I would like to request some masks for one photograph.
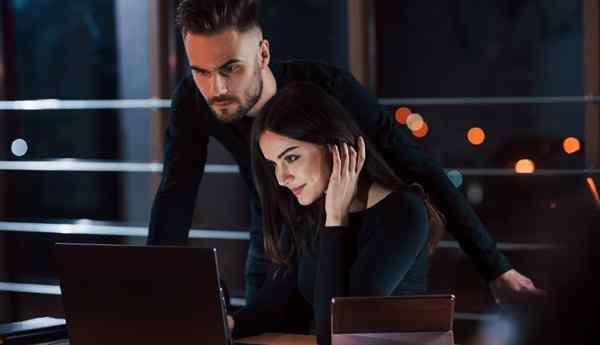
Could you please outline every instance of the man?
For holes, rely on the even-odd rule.
[[[301,80],[315,83],[333,96],[348,109],[369,139],[377,145],[380,151],[404,181],[421,183],[447,219],[447,229],[454,236],[488,282],[498,302],[517,293],[541,293],[528,278],[513,270],[508,261],[498,250],[479,219],[460,193],[451,183],[442,169],[422,152],[410,138],[404,128],[396,124],[392,116],[381,109],[376,100],[348,73],[340,69],[316,63],[296,62],[275,63],[270,61],[269,41],[264,39],[257,19],[259,0],[182,0],[177,10],[177,20],[192,73],[179,84],[172,99],[172,113],[166,137],[165,158],[162,180],[153,205],[148,242],[152,245],[163,244],[178,245],[185,244],[188,238],[197,190],[203,174],[209,136],[219,140],[234,156],[251,195],[252,223],[250,229],[251,237],[246,269],[246,299],[251,300],[264,280],[269,264],[263,254],[259,200],[251,176],[249,136],[253,118],[273,95],[288,82]]]

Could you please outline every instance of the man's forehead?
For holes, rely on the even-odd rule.
[[[241,33],[235,30],[226,30],[218,33],[209,35],[188,33],[184,38],[185,46],[190,65],[200,68],[210,70],[218,68],[232,60],[238,60],[242,62],[252,62],[256,52],[255,47],[257,47],[260,41],[260,36],[253,32],[245,32]]]

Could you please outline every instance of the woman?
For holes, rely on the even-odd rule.
[[[442,220],[427,201],[421,188],[407,185],[399,179],[363,135],[344,108],[318,87],[309,83],[294,83],[277,92],[254,122],[252,136],[253,171],[263,210],[265,249],[273,261],[281,265],[286,273],[279,273],[261,289],[258,298],[229,320],[235,337],[267,332],[305,332],[310,319],[314,319],[319,344],[330,344],[330,302],[332,297],[349,296],[380,296],[425,293],[426,289],[427,257],[441,236]]]

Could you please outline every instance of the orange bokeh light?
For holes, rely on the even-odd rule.
[[[485,139],[485,134],[484,130],[478,127],[474,127],[470,129],[469,130],[467,134],[467,138],[470,143],[474,145],[479,145],[483,143]]]
[[[529,159],[520,159],[515,165],[515,169],[516,173],[523,174],[529,174],[534,172],[535,170],[535,165],[533,161]]]
[[[401,107],[397,109],[395,113],[395,120],[401,124],[406,124],[407,119],[408,117],[412,112],[409,108],[405,107]]]
[[[570,138],[566,138],[563,142],[563,147],[564,151],[568,154],[571,154],[576,152],[580,150],[581,146],[579,141],[577,138],[573,137],[568,137]]]
[[[407,119],[406,124],[409,129],[414,132],[420,130],[423,126],[425,121],[421,115],[417,113],[413,113],[409,115]]]
[[[424,121],[421,127],[417,130],[412,132],[413,135],[418,138],[422,138],[426,136],[428,134],[429,130],[427,123],[427,122]]]
[[[586,180],[586,181],[591,192],[596,202],[596,204],[600,209],[600,197],[594,181],[591,177],[587,177]]]

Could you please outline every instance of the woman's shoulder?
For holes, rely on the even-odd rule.
[[[426,213],[425,206],[422,198],[410,190],[392,190],[375,183],[370,188],[368,195],[366,211],[386,211],[390,210],[398,212],[398,211],[410,209],[421,210]]]

